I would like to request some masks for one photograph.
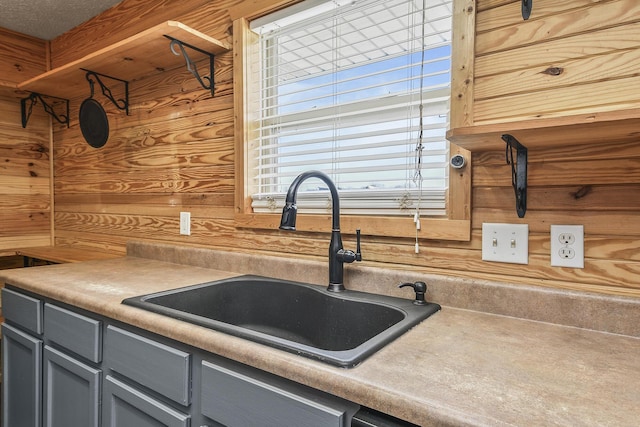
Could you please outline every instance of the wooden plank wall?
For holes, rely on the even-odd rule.
[[[637,88],[640,82],[640,3],[634,0],[579,0],[568,2],[536,0],[530,20],[524,22],[520,15],[521,2],[513,0],[477,0],[473,123],[480,124],[542,118],[640,107]],[[528,211],[524,220],[515,219],[513,191],[510,186],[510,174],[503,151],[473,154],[473,221],[475,235],[480,232],[482,222],[513,222],[530,224],[530,265],[521,270],[524,276],[542,280],[549,278],[573,281],[581,287],[599,285],[637,292],[640,281],[640,129],[637,142],[626,144],[611,142],[564,148],[560,139],[553,149],[529,150]],[[550,224],[585,224],[586,265],[584,271],[549,267],[549,228]],[[507,274],[517,275],[518,268],[498,267]]]
[[[48,43],[43,40],[15,32],[0,27],[0,86],[14,87],[19,83],[34,77],[46,71],[46,66],[48,54]]]
[[[640,83],[638,68],[640,61],[640,3],[636,0],[573,0],[565,3],[552,0],[536,0],[530,20],[523,21],[520,12],[521,2],[514,0],[477,0],[478,11],[476,22],[474,96],[474,123],[479,124],[562,116],[640,107],[640,98],[634,90]]]
[[[15,248],[47,245],[51,244],[51,188],[49,155],[50,151],[50,129],[49,118],[39,104],[35,107],[26,129],[22,129],[20,101],[14,90],[0,87],[0,254],[9,253]]]
[[[236,229],[233,218],[234,182],[232,52],[216,57],[216,96],[212,99],[185,70],[172,70],[131,84],[132,112],[128,117],[106,104],[113,133],[106,146],[98,150],[90,148],[82,139],[77,121],[77,110],[81,99],[73,100],[70,129],[54,125],[55,193],[55,237],[57,243],[86,245],[123,252],[126,240],[140,238],[245,251],[261,251],[288,256],[303,254],[326,257],[329,233],[288,233],[275,230]],[[472,238],[471,242],[421,241],[421,254],[414,254],[414,240],[364,235],[363,250],[366,263],[453,275],[640,296],[640,144],[612,144],[565,149],[561,144],[550,150],[531,152],[529,209],[524,220],[516,217],[509,167],[505,164],[503,151],[473,155],[473,183]],[[169,18],[179,20],[214,37],[231,42],[229,8],[243,1],[177,1],[124,0],[121,4],[52,42],[52,61],[55,66]],[[483,222],[527,223],[530,227],[530,263],[526,266],[481,262],[481,227]],[[627,19],[626,12],[638,6],[625,0],[560,2],[536,0],[532,21],[543,33],[554,30],[542,16],[561,16],[553,43],[560,47],[589,37],[589,31],[569,36],[564,27],[575,27],[561,11],[582,9],[589,17],[606,6],[612,9],[607,15],[613,20]],[[586,269],[551,268],[549,252],[549,224],[585,224]],[[510,27],[506,22],[519,17],[518,1],[478,0],[478,27],[482,34]],[[179,211],[192,212],[192,236],[179,236]],[[353,247],[353,235],[345,235],[345,246]],[[515,37],[524,46],[528,42],[522,37]],[[503,66],[497,59],[489,67]],[[607,104],[607,97],[599,98],[599,104]],[[502,86],[487,82],[485,88]],[[571,101],[558,108],[571,108]],[[566,87],[558,94],[571,92]]]
[[[33,112],[26,129],[22,129],[20,98],[29,95],[14,89],[18,83],[33,77],[46,71],[47,48],[48,44],[42,40],[0,28],[0,254],[11,254],[13,249],[20,247],[50,245],[52,236],[51,231],[50,127],[49,117],[39,104],[33,108]],[[8,268],[17,265],[14,258],[4,258],[0,268]]]
[[[233,216],[234,168],[233,132],[232,53],[218,55],[215,60],[215,98],[199,86],[195,78],[183,68],[158,74],[130,84],[130,115],[126,116],[103,98],[98,98],[107,111],[111,130],[109,142],[97,151],[84,142],[77,121],[80,99],[71,100],[71,128],[54,127],[55,157],[56,243],[89,245],[107,250],[124,252],[126,241],[132,238],[150,238],[169,242],[215,244],[220,240],[228,241],[234,237]],[[127,0],[86,23],[79,30],[69,32],[52,41],[52,60],[55,67],[169,19],[180,21],[221,40],[231,41],[226,11],[234,2],[212,2],[204,0],[190,0],[179,2]],[[192,236],[179,236],[179,211],[190,211],[192,216]]]

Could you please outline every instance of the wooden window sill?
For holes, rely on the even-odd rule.
[[[413,216],[383,217],[377,216],[350,215],[342,215],[340,219],[341,223],[341,231],[346,234],[355,234],[355,229],[361,229],[362,234],[390,237],[402,237],[415,238],[416,232]],[[418,233],[418,238],[441,240],[470,241],[471,237],[470,220],[455,220],[443,218],[423,218],[421,220],[421,229]],[[281,214],[235,214],[235,225],[240,228],[267,229],[278,230]],[[321,215],[311,215],[297,214],[297,230],[309,232],[331,232],[331,214]]]

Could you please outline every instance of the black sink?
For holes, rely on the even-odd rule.
[[[415,325],[440,309],[439,305],[431,303],[424,306],[413,305],[411,298],[404,299],[347,290],[339,293],[327,291],[325,287],[257,276],[241,276],[169,291],[125,299],[123,303],[210,328],[343,367],[352,367]]]

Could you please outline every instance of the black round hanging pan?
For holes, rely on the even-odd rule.
[[[100,148],[106,144],[109,136],[109,124],[107,116],[104,109],[98,101],[92,98],[87,98],[81,104],[79,112],[79,120],[80,126],[83,136],[90,146],[96,148]]]

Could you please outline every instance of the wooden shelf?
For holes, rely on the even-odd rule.
[[[82,68],[122,80],[131,81],[177,67],[186,67],[183,55],[173,55],[170,49],[170,42],[165,35],[215,55],[230,50],[231,46],[176,21],[168,21],[163,23],[65,65],[52,70],[19,84],[18,89],[68,99],[90,95],[90,88]],[[189,55],[194,63],[209,57],[195,50],[189,50]]]
[[[17,84],[4,80],[0,79],[0,88],[15,89],[17,89]]]
[[[554,118],[536,119],[523,121],[465,127],[452,129],[447,132],[447,137],[452,143],[474,152],[504,150],[505,144],[501,137],[505,133],[511,134],[525,146],[529,149],[564,146],[574,146],[592,143],[623,142],[640,142],[640,109],[624,110],[577,115]]]

